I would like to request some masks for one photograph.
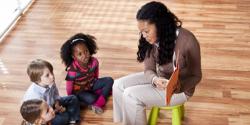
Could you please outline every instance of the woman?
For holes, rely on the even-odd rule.
[[[201,70],[200,47],[198,42],[194,35],[189,31],[181,27],[181,21],[171,12],[168,9],[163,3],[153,1],[143,5],[137,13],[138,28],[140,31],[140,36],[137,55],[137,60],[144,63],[144,72],[129,75],[116,80],[113,86],[113,98],[114,122],[123,122],[124,125],[145,125],[147,120],[146,117],[146,111],[145,107],[160,106],[166,106],[165,101],[166,96],[165,93],[165,89],[168,84],[168,80],[176,66],[176,56],[178,52],[178,63],[180,70],[178,89],[175,90],[170,102],[170,106],[181,104],[187,101],[193,94],[196,86],[201,79],[202,75]]]

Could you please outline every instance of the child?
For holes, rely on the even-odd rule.
[[[80,119],[80,108],[78,100],[75,96],[71,95],[71,96],[60,97],[58,92],[58,88],[56,86],[54,78],[53,69],[52,65],[48,62],[44,60],[38,59],[36,59],[30,63],[27,69],[27,72],[30,79],[32,83],[26,92],[23,99],[24,101],[32,99],[42,99],[46,101],[50,106],[55,108],[56,115],[54,119],[51,121],[52,125],[57,125],[76,124]]]
[[[39,99],[32,99],[30,100],[24,101],[22,105],[21,104],[20,112],[24,120],[22,123],[22,125],[43,125],[49,125],[51,124],[50,121],[55,118],[55,113],[53,109],[44,101]]]
[[[73,94],[77,96],[81,103],[89,106],[95,113],[99,114],[103,113],[103,108],[110,93],[112,91],[113,79],[109,77],[98,78],[99,74],[99,65],[98,61],[95,57],[91,56],[96,53],[97,48],[94,36],[87,35],[80,33],[78,33],[66,41],[61,48],[61,56],[62,60],[66,66],[67,75],[66,78],[66,86],[67,94],[69,95]]]

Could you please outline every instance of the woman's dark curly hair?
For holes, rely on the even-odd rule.
[[[157,31],[157,40],[159,43],[159,48],[158,50],[159,54],[158,59],[159,57],[159,65],[161,65],[171,61],[175,46],[176,34],[176,32],[177,28],[181,27],[182,23],[163,3],[159,2],[152,1],[144,5],[139,9],[137,13],[136,18],[138,21],[145,21],[151,24],[155,24]],[[139,41],[137,56],[137,60],[140,62],[144,61],[146,55],[150,56],[149,52],[150,53],[152,49],[153,45],[147,42],[145,38],[141,35]]]
[[[76,46],[78,44],[85,44],[89,51],[90,55],[92,55],[96,53],[98,48],[95,41],[96,40],[95,37],[90,35],[81,33],[77,33],[77,34],[73,36],[64,43],[61,48],[61,53],[60,51],[61,58],[66,67],[66,72],[69,66],[70,66],[74,59],[73,58],[73,50],[74,46]]]

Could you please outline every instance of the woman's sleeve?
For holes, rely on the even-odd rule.
[[[180,81],[183,84],[189,84],[183,87],[184,90],[188,90],[195,87],[200,81],[202,77],[201,66],[201,61],[200,50],[200,46],[198,42],[194,36],[193,35],[192,43],[191,41],[189,45],[186,46],[188,47],[187,49],[188,67],[189,65],[188,77]]]
[[[156,68],[156,61],[153,55],[154,51],[153,48],[150,53],[150,55],[148,58],[148,52],[146,55],[144,61],[144,72],[145,76],[149,82],[150,81],[152,83],[153,83],[153,79],[157,77]]]

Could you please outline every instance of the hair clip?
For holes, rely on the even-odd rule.
[[[71,44],[72,44],[77,41],[79,40],[84,41],[85,41],[85,39],[79,38],[72,40]]]

